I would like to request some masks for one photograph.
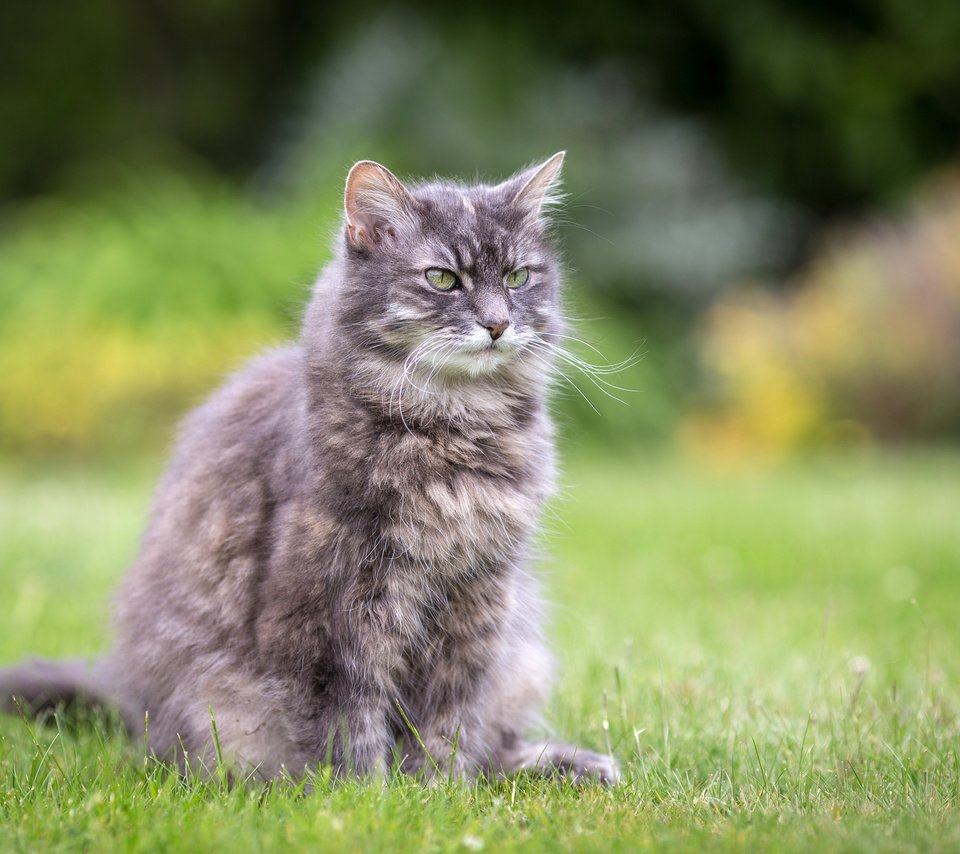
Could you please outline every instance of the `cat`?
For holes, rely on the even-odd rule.
[[[219,749],[231,765],[267,779],[328,763],[339,773],[383,779],[393,765],[426,778],[530,773],[614,783],[619,775],[613,758],[567,745],[526,740],[550,683],[551,661],[543,636],[541,595],[529,565],[539,515],[554,486],[554,453],[547,404],[552,346],[561,339],[560,274],[548,219],[564,156],[562,152],[498,185],[467,185],[447,180],[407,185],[374,161],[358,161],[346,178],[344,226],[334,258],[318,277],[298,342],[257,357],[185,419],[168,469],[159,484],[141,549],[115,600],[117,641],[107,656],[90,666],[83,662],[32,661],[0,673],[0,688],[8,710],[14,695],[34,708],[78,698],[117,706],[131,731],[146,733],[149,748],[162,758],[210,767]],[[212,738],[212,710],[219,744]]]

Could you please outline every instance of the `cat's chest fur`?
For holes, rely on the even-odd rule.
[[[516,607],[517,569],[522,566],[544,502],[552,487],[553,464],[549,422],[539,409],[532,417],[462,425],[436,423],[422,429],[387,424],[355,408],[327,407],[319,441],[323,465],[318,468],[318,491],[295,505],[291,534],[277,552],[269,578],[266,612],[257,623],[258,646],[289,661],[325,661],[330,644],[346,637],[377,652],[363,664],[372,679],[397,691],[422,679],[442,662],[468,653],[489,657],[498,646],[502,631]]]
[[[401,558],[440,576],[479,575],[515,561],[527,546],[551,487],[551,450],[548,436],[534,423],[520,427],[505,421],[494,426],[478,425],[457,429],[438,429],[426,432],[386,432],[377,442],[368,469],[367,490],[382,540],[394,559]]]

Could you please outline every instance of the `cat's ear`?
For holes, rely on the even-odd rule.
[[[560,151],[542,163],[523,172],[501,185],[510,203],[519,208],[529,217],[536,219],[549,208],[559,203],[560,199],[559,189],[560,173],[565,156],[565,151]]]
[[[348,174],[345,190],[345,206],[347,239],[352,247],[374,251],[385,239],[395,238],[398,230],[412,221],[415,202],[408,190],[387,168],[375,162],[364,160],[355,164]]]

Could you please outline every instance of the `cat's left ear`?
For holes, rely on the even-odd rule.
[[[559,185],[561,168],[565,157],[565,151],[560,151],[542,163],[523,172],[501,185],[511,203],[522,210],[529,216],[536,219],[548,208],[559,201]]]
[[[353,166],[347,177],[345,192],[346,235],[349,244],[355,248],[373,251],[386,239],[395,238],[398,230],[412,221],[415,202],[409,191],[396,176],[385,167],[373,161],[360,161]]]

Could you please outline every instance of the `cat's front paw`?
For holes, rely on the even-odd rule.
[[[565,770],[574,782],[596,782],[607,785],[614,785],[620,781],[620,773],[616,761],[610,756],[591,752],[578,748]]]
[[[527,748],[527,760],[517,767],[532,773],[564,775],[578,784],[595,782],[606,785],[615,785],[620,779],[620,773],[616,761],[608,755],[600,754],[570,745],[546,745],[536,756],[535,761],[530,762],[534,750]]]

